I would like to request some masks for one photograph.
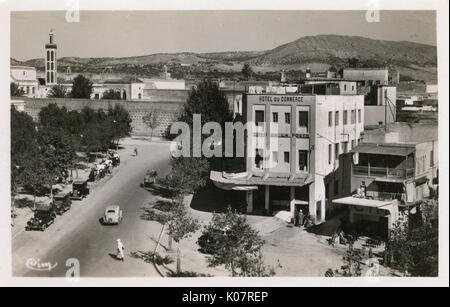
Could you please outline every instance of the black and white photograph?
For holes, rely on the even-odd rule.
[[[448,23],[448,1],[412,1],[410,6],[401,7],[386,1],[351,1],[339,6],[323,0],[311,6],[307,1],[253,2],[184,3],[92,1],[0,1],[1,21],[0,55],[1,93],[1,233],[2,247],[0,284],[7,286],[80,285],[96,279],[95,286],[110,282],[117,286],[132,284],[175,286],[262,286],[272,287],[311,284],[329,286],[448,286]],[[186,292],[177,298],[179,302],[216,302],[234,297]],[[265,301],[270,292],[249,292],[238,300]]]

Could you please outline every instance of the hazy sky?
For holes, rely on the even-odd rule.
[[[21,60],[44,57],[44,45],[48,40],[48,31],[54,27],[59,57],[69,56],[88,57],[118,57],[144,55],[155,53],[235,51],[248,50],[267,50],[308,35],[329,34],[354,35],[377,39],[392,40],[403,40],[436,45],[436,16],[434,11],[381,11],[379,23],[368,23],[365,18],[366,11],[129,11],[81,11],[79,23],[70,23],[65,20],[66,11],[35,12],[11,12],[11,57]]]

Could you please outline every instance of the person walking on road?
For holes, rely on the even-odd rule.
[[[121,238],[117,239],[117,253],[116,258],[119,260],[124,261],[124,246],[120,239]]]
[[[138,155],[138,151],[136,146],[134,149],[134,153],[136,157]]]

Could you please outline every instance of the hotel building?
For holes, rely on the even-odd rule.
[[[317,224],[325,221],[327,207],[326,190],[325,178],[339,168],[339,156],[353,149],[358,145],[364,125],[364,96],[356,95],[332,94],[305,94],[299,93],[277,94],[272,91],[254,93],[250,90],[243,95],[242,118],[248,129],[245,141],[246,151],[246,171],[241,173],[211,172],[211,178],[217,187],[228,190],[246,191],[247,212],[264,210],[269,213],[287,210],[292,218],[296,209],[309,214]]]

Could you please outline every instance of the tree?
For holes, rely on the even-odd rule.
[[[10,167],[11,165],[11,195],[13,202],[19,186],[23,186],[27,179],[27,175],[24,175],[24,171],[31,160],[36,159],[36,153],[38,150],[37,141],[37,134],[35,124],[31,116],[23,112],[19,112],[13,107],[11,107],[10,114],[11,134],[10,138],[11,142],[10,148],[11,160]]]
[[[10,93],[11,97],[17,97],[22,96],[24,95],[24,91],[20,88],[18,87],[16,83],[12,82],[10,84]]]
[[[92,93],[93,85],[91,80],[87,78],[82,75],[78,75],[78,76],[74,78],[71,93],[71,98],[79,98],[90,99],[90,97]]]
[[[170,163],[172,169],[170,174],[165,177],[161,182],[166,186],[177,196],[189,193],[194,193],[200,188],[206,185],[209,174],[209,164],[206,158],[183,157],[178,158],[173,158]]]
[[[74,164],[75,154],[75,147],[74,138],[70,131],[70,127],[68,124],[69,113],[65,107],[60,108],[55,104],[50,104],[46,107],[42,108],[39,114],[38,135],[38,143],[42,159],[47,170],[52,174],[50,182],[48,183],[51,187],[55,178],[63,179],[67,177]]]
[[[109,90],[104,92],[102,96],[102,99],[111,100],[120,100],[122,99],[120,91],[116,91],[116,90],[111,89]]]
[[[143,121],[145,125],[147,125],[151,130],[151,138],[153,137],[153,133],[154,129],[158,127],[160,124],[161,112],[159,111],[160,110],[152,109],[143,117]]]
[[[48,95],[49,98],[65,98],[66,96],[66,89],[64,86],[60,85],[57,84],[52,87]]]
[[[427,277],[438,276],[438,257],[439,249],[438,226],[438,202],[433,200],[427,200],[417,205],[417,214],[406,216],[394,225],[391,231],[389,240],[386,247],[386,258],[390,266],[401,271],[406,275],[411,276],[422,276]]]
[[[361,276],[361,263],[363,259],[364,254],[364,250],[353,248],[352,244],[350,244],[346,253],[343,257],[343,264],[339,271],[338,269],[334,271],[332,269],[328,269],[325,274],[325,277],[357,277]]]
[[[109,106],[108,111],[108,116],[109,122],[111,126],[112,140],[118,145],[120,139],[126,137],[130,136],[132,129],[131,124],[132,120],[130,116],[128,111],[121,105],[115,103],[114,107]]]
[[[44,160],[39,151],[37,151],[31,158],[24,162],[23,170],[20,174],[21,179],[20,180],[27,189],[32,191],[34,197],[33,202],[35,208],[36,202],[36,195],[42,193],[51,183],[53,179],[53,174],[49,170]]]
[[[348,59],[348,63],[349,67],[354,68],[359,67],[360,61],[358,58],[354,57]]]
[[[273,268],[267,267],[264,263],[262,255],[262,248],[264,244],[264,240],[259,236],[258,232],[247,223],[245,216],[240,215],[228,208],[227,212],[223,214],[218,213],[214,213],[211,221],[209,225],[205,227],[198,242],[203,251],[208,244],[212,247],[208,249],[213,253],[207,259],[208,265],[213,267],[223,265],[230,272],[233,277],[237,276],[244,277],[257,277],[273,276],[275,273]]]
[[[168,234],[177,244],[177,274],[181,273],[181,258],[179,245],[182,240],[188,237],[198,230],[200,226],[197,220],[192,217],[189,213],[184,203],[184,198],[180,197],[173,202],[173,206],[169,212],[168,223],[167,221],[168,229]]]
[[[250,80],[253,74],[253,71],[251,67],[248,63],[245,63],[242,68],[241,72],[246,80]]]
[[[218,84],[215,83],[209,80],[204,80],[190,90],[187,100],[183,107],[182,112],[177,121],[185,122],[192,128],[193,114],[201,114],[201,122],[202,126],[207,122],[218,122],[224,129],[224,123],[232,120],[233,116],[227,99],[223,92],[220,91]]]

